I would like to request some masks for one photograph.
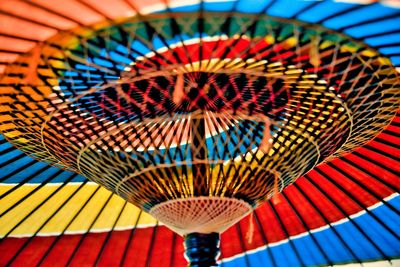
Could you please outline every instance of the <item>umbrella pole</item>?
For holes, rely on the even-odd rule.
[[[185,257],[189,263],[188,267],[208,267],[217,266],[217,260],[220,255],[220,247],[219,249],[220,241],[220,237],[218,233],[202,234],[204,233],[191,233],[184,236]]]

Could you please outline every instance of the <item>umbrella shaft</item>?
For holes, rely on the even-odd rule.
[[[185,257],[189,263],[188,267],[207,267],[218,266],[216,262],[220,254],[220,250],[219,248],[220,242],[220,238],[218,233],[203,234],[201,233],[192,233],[184,236],[185,253]]]

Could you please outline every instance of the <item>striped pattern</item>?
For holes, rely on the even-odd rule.
[[[390,126],[374,140],[351,154],[319,167],[283,191],[280,197],[260,207],[255,213],[253,242],[249,244],[245,239],[249,226],[249,218],[228,230],[222,237],[222,266],[296,266],[321,265],[394,259],[400,257],[400,215],[400,201],[397,193],[400,188],[400,115],[397,115]],[[132,266],[184,266],[182,239],[147,215],[80,176],[39,163],[21,153],[0,137],[0,265],[5,265],[12,262],[14,266],[32,266],[39,263],[49,266],[71,264],[77,266],[99,264],[105,266],[114,266],[122,263]],[[152,0],[144,1],[63,1],[62,5],[54,5],[51,1],[37,0],[30,1],[9,1],[0,2],[0,71],[22,53],[59,31],[104,20],[133,15],[137,9],[148,12],[165,7],[161,2]],[[400,30],[398,1],[383,1],[368,5],[353,3],[325,1],[287,1],[268,1],[268,14],[293,18],[312,23],[319,23],[329,28],[341,31],[367,43],[389,57],[395,66],[400,66]],[[223,2],[207,1],[203,5],[210,10],[229,9],[234,3],[229,1]],[[196,10],[199,6],[182,7],[182,3],[187,4],[192,1],[171,1],[176,10]],[[253,5],[248,5],[246,1],[239,1],[237,8],[242,12],[252,12]],[[15,31],[11,25],[24,31]]]
[[[224,233],[222,243],[223,266],[247,266],[261,266],[266,260],[273,266],[294,266],[364,261],[368,260],[398,258],[399,252],[399,198],[397,194],[399,187],[398,179],[400,171],[397,163],[400,153],[400,137],[397,133],[400,126],[400,116],[397,116],[390,126],[374,141],[350,155],[319,167],[283,191],[279,198],[264,205],[257,210],[254,217],[255,231],[251,245],[244,238],[248,230],[249,218],[245,218],[241,223]],[[12,208],[2,216],[1,223],[2,235],[9,233],[0,243],[0,250],[3,256],[0,266],[15,257],[15,265],[19,262],[27,262],[33,265],[41,260],[50,265],[59,260],[60,264],[73,259],[76,264],[86,263],[90,265],[96,261],[106,264],[117,264],[124,260],[127,264],[141,260],[144,266],[150,254],[154,267],[167,256],[175,266],[186,266],[181,254],[183,250],[180,238],[129,204],[117,197],[91,183],[81,182],[66,185],[56,194],[50,194],[62,185],[46,183],[28,185],[2,184],[2,192],[10,192],[0,202],[2,209]],[[13,214],[14,210],[26,212],[19,217]],[[80,195],[88,201],[76,202]],[[118,256],[113,255],[121,248]],[[6,228],[2,223],[7,219]],[[144,251],[136,254],[132,251]],[[139,255],[145,258],[138,260]],[[22,171],[28,172],[29,167]],[[11,233],[9,228],[15,228]],[[286,261],[293,258],[293,262]]]

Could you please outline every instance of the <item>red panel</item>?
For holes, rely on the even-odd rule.
[[[65,266],[67,263],[78,243],[81,237],[81,235],[62,235],[51,250],[50,252],[44,260],[44,261],[42,266],[47,266],[49,267],[57,265],[60,266]],[[48,238],[46,237],[40,237],[43,238]],[[34,237],[37,238],[41,238],[39,237]]]
[[[282,199],[279,203],[275,204],[276,210],[281,221],[284,226],[284,227],[289,234],[290,236],[295,235],[297,235],[306,231],[306,230],[299,219],[296,214],[285,199],[282,197],[280,198]]]
[[[71,262],[71,266],[80,266],[84,265],[91,266],[95,265],[98,256],[102,246],[103,245],[107,235],[107,233],[100,233],[96,234],[90,234],[85,237],[82,242],[74,256]]]
[[[356,183],[361,183],[377,194],[379,198],[384,198],[395,192],[378,181],[383,180],[394,187],[400,189],[396,172],[400,171],[400,167],[395,160],[390,159],[381,154],[362,147],[358,152],[383,164],[387,169],[378,166],[353,154],[346,155],[346,159],[374,174],[380,179],[373,178],[367,173],[341,160],[335,160],[331,163],[338,168],[338,170],[328,165],[322,165],[318,167],[318,171],[311,171],[306,178],[300,178],[296,183],[299,189],[294,186],[286,188],[284,193],[275,204],[271,201],[257,209],[256,213],[260,221],[264,222],[261,226],[254,222],[254,231],[252,243],[245,238],[249,230],[249,218],[242,220],[239,225],[231,228],[223,234],[221,242],[223,257],[230,257],[238,254],[264,245],[263,232],[267,241],[271,243],[277,242],[287,238],[271,208],[273,205],[290,235],[296,235],[306,231],[301,222],[286,200],[291,202],[310,229],[314,229],[326,225],[323,219],[308,201],[313,202],[321,213],[331,222],[338,221],[344,217],[335,205],[328,200],[326,194],[349,215],[363,210],[324,176],[334,177],[335,181],[348,191],[366,207],[379,202]],[[183,256],[184,251],[181,237],[176,237],[174,242],[174,233],[163,226],[155,228],[136,229],[127,251],[125,266],[146,266],[147,258],[151,258],[150,266],[187,266],[186,261]],[[64,265],[68,262],[82,235],[63,235],[51,248],[52,244],[57,237],[34,237],[13,263],[14,266],[36,265],[50,247],[50,251],[42,266]],[[95,262],[104,243],[107,233],[90,233],[84,239],[72,262],[73,266],[92,266]],[[131,231],[113,231],[101,256],[99,266],[111,266],[120,265]],[[5,265],[19,250],[29,238],[7,238],[0,243],[0,266]],[[372,141],[369,145],[397,157],[400,149]],[[393,144],[397,144],[400,139],[383,133],[388,137]],[[318,184],[322,189],[322,193],[313,184]],[[243,242],[237,242],[242,236]],[[153,239],[153,231],[157,231]],[[151,242],[153,246],[150,251]],[[304,192],[305,196],[300,191]]]
[[[369,150],[365,148],[361,148],[357,150],[357,151],[367,156],[367,158],[372,159],[379,162],[386,167],[394,172],[400,173],[400,165],[398,160],[394,160],[376,152]],[[371,165],[375,165],[374,164],[370,162],[369,164]]]
[[[32,238],[29,243],[22,251],[14,261],[13,260],[12,266],[36,266],[39,262],[42,257],[46,252],[50,246],[51,242],[57,237],[53,236],[51,237],[42,237]],[[28,238],[24,238],[26,242],[27,240],[28,242]]]
[[[398,178],[400,177],[396,175],[396,174],[376,165],[372,164],[368,161],[357,156],[352,154],[349,155],[345,157],[357,165],[362,167],[376,176],[390,184],[394,187],[399,189],[400,191],[400,184]]]
[[[300,215],[309,229],[314,229],[322,226],[325,225],[325,221],[323,219],[319,214],[313,207],[306,198],[306,197],[301,194],[299,190],[294,187],[296,186],[290,186],[284,191],[285,195],[290,202],[291,202],[293,206],[295,206],[297,211]]]
[[[122,231],[113,231],[104,250],[100,259],[99,266],[102,267],[117,265],[119,266],[128,241],[130,235],[132,231],[133,230],[126,230]]]
[[[262,226],[262,230],[263,230],[269,243],[271,243],[279,241],[286,238],[284,233],[277,219],[272,210],[270,205],[266,203],[259,208],[257,209],[256,213],[261,223],[262,222],[263,222],[261,226]]]
[[[177,238],[175,242],[174,252],[173,267],[177,266],[178,267],[180,266],[185,267],[187,266],[187,262],[185,258],[184,257],[184,253],[183,238],[179,236],[177,236]]]
[[[394,118],[392,122],[395,122],[400,123],[400,110],[398,110],[398,112]]]
[[[221,239],[221,257],[226,258],[243,252],[243,250],[240,245],[239,241],[241,237],[240,236],[237,229],[236,225],[230,228],[225,232],[222,234]]]
[[[153,235],[155,230],[155,226],[150,228],[136,229],[132,239],[127,250],[126,260],[123,263],[124,266],[133,266],[137,267],[146,266],[152,240]]]
[[[210,58],[220,58],[224,55],[224,58],[232,59],[237,58],[237,54],[243,54],[243,58],[245,54],[239,52],[247,49],[249,45],[249,40],[245,39],[226,39],[228,40],[210,41],[204,41],[201,47],[197,44],[187,44],[183,46],[178,46],[174,48],[173,53],[169,50],[166,51],[152,57],[152,61],[153,60],[160,65],[183,64],[187,64],[198,61],[200,56],[199,49],[201,49],[203,54],[210,54]],[[254,44],[251,51],[260,53],[256,51],[267,46],[264,40]],[[143,64],[137,63],[136,67],[148,69],[147,64],[155,65],[147,60]],[[267,49],[267,51],[263,52],[262,51],[263,55],[270,53],[272,51]],[[226,56],[225,54],[228,48],[229,53]],[[257,54],[258,58],[261,54]],[[275,49],[278,46],[274,46]],[[179,63],[177,60],[178,57]],[[286,56],[290,56],[289,54]]]
[[[351,197],[355,198],[361,203],[368,206],[372,205],[379,201],[361,187],[345,176],[342,173],[327,165],[325,165],[320,168],[323,172],[328,173],[330,177],[335,177],[335,182],[343,188],[343,192],[346,196],[349,201],[352,202]],[[347,210],[347,214],[353,214],[355,211],[357,206],[356,204],[352,205],[355,209],[348,210],[347,207],[351,204],[341,201],[335,202],[344,209]]]
[[[245,250],[249,250],[254,249],[263,245],[265,245],[265,242],[262,236],[262,230],[259,226],[254,215],[252,216],[248,216],[239,222],[240,223],[240,227],[242,231],[245,242],[244,241]],[[253,230],[251,230],[251,223],[253,226]]]
[[[324,194],[328,194],[335,204],[343,209],[346,214],[353,214],[361,211],[361,207],[352,201],[346,193],[342,191],[333,184],[327,179],[315,171],[312,176],[310,175],[309,177],[319,184]],[[319,169],[323,171],[322,173],[327,176],[332,177],[334,172],[329,169],[324,165],[320,165]],[[354,187],[355,194],[361,193],[365,193],[356,187]],[[344,179],[348,178],[339,175],[335,177],[335,180]]]
[[[27,240],[27,238],[7,238],[0,241],[0,266],[4,266],[7,264],[23,245]]]
[[[320,191],[309,181],[305,178],[301,178],[296,182],[299,187],[306,195],[316,206],[317,208],[329,222],[337,221],[343,218],[343,216],[340,211],[336,208],[334,204],[327,199],[324,193]],[[322,179],[315,171],[310,172],[310,176],[316,177]],[[316,179],[318,184],[323,183]]]
[[[149,264],[150,267],[156,267],[163,266],[167,267],[171,265],[170,264],[173,256],[172,250],[173,252],[174,246],[173,248],[174,233],[170,230],[163,226],[157,228],[157,232],[155,238],[153,242],[153,249],[149,258],[150,259]]]
[[[389,154],[394,157],[400,158],[400,149],[399,149],[392,145],[388,145],[381,143],[378,141],[374,142],[370,142],[369,145],[370,146],[385,152]],[[399,128],[397,132],[399,132],[400,134],[400,127],[397,128]],[[400,144],[396,144],[399,146],[400,146]]]
[[[351,165],[346,163],[343,161],[335,161],[334,164],[339,168],[343,170],[344,170],[351,175],[353,180],[357,181],[375,193],[379,195],[380,198],[384,198],[390,195],[395,191],[391,190],[378,180],[373,178],[365,173],[356,168]],[[365,202],[361,199],[360,199],[365,205],[369,205],[370,201]],[[342,180],[338,180],[339,183]],[[374,204],[376,203],[371,203]]]
[[[394,144],[396,144],[400,145],[400,137],[397,137],[391,134],[386,132],[382,132],[382,133],[378,135],[378,137],[383,139]],[[393,127],[392,126],[388,127],[388,130],[391,130],[396,133],[399,133],[399,131],[397,131],[393,128],[400,128],[398,127]],[[370,143],[375,142],[380,142],[378,141],[373,141]]]

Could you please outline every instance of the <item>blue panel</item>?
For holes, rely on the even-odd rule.
[[[94,74],[89,72],[90,73],[84,72],[80,74],[82,75],[80,76],[90,78],[91,80],[96,78],[101,79],[102,75],[98,74]],[[87,85],[77,86],[72,85],[71,88],[75,89],[79,89],[83,90],[88,89],[88,86]],[[101,82],[101,80],[98,81]]]
[[[152,43],[155,50],[159,49],[163,47],[165,47],[164,43],[163,43],[161,38],[157,36],[155,36],[154,38],[153,36]]]
[[[219,12],[232,11],[235,7],[235,11],[246,13],[258,13],[263,10],[266,6],[272,2],[272,0],[240,0],[224,1],[226,0],[219,2],[203,2],[203,9],[207,11],[221,11]],[[201,8],[199,4],[194,4],[196,5],[191,5],[171,8],[172,11],[177,12],[192,12],[197,11]],[[291,1],[287,0],[285,1]]]
[[[365,213],[353,219],[377,245],[384,253],[390,257],[398,257],[400,248],[400,240],[393,236],[369,215]],[[383,259],[383,257],[366,239],[354,225],[351,221],[332,226],[337,230],[356,256],[363,261],[370,261]],[[299,262],[293,261],[296,257],[288,242],[283,242],[277,245],[271,245],[270,247],[247,253],[248,260],[256,266],[270,266],[272,261],[265,255],[268,255],[268,249],[272,254],[275,261],[279,263],[279,267],[294,266],[300,266]],[[312,234],[323,249],[329,256],[332,263],[338,264],[352,262],[356,261],[331,228],[327,228],[313,233]],[[298,238],[294,238],[293,242],[298,250],[304,257],[302,258],[305,264],[316,265],[327,265],[328,263],[317,248],[311,237],[307,235]],[[400,229],[400,219],[398,214],[391,210],[387,206],[381,205],[371,210],[375,214],[384,220],[385,224],[398,233]],[[226,262],[222,265],[228,267],[241,266],[237,263],[243,262],[243,258],[237,258]],[[398,210],[400,207],[400,197],[397,196],[388,202]]]
[[[364,40],[364,42],[372,46],[385,45],[395,43],[400,43],[400,33],[395,33],[397,34],[388,34],[383,36],[375,37],[368,38]]]
[[[373,240],[376,240],[382,250],[389,255],[394,256],[398,256],[400,253],[400,247],[399,240],[391,235],[389,231],[385,229],[379,224],[376,222],[372,222],[370,228],[372,229],[367,229],[367,231],[375,230],[376,231],[375,235],[379,235]],[[381,218],[385,225],[389,228],[394,232],[398,233],[400,228],[400,222],[398,214],[384,204],[378,208],[372,210],[371,212],[379,218]],[[399,196],[389,201],[388,201],[395,209],[400,210],[400,198]],[[367,226],[371,220],[364,220],[362,223]],[[357,220],[365,218],[363,217],[357,218]],[[369,228],[368,226],[364,228]]]
[[[235,8],[236,11],[247,13],[256,13],[262,11],[264,7],[268,5],[272,0],[239,0],[237,1],[233,1],[211,2],[203,2],[203,6],[204,10],[209,11],[218,11],[222,12],[227,11],[231,11]],[[172,11],[177,12],[192,12],[200,10],[200,4],[193,5],[183,6],[171,8]]]
[[[296,17],[300,20],[307,21],[307,22],[314,23],[323,19],[327,17],[335,14],[352,7],[356,5],[355,4],[336,2],[331,1],[333,0],[325,0],[327,1],[322,1],[317,5],[303,12],[298,16]]]
[[[349,262],[355,259],[354,258],[351,253],[347,248],[340,238],[335,232],[330,229],[327,229],[313,233],[317,241],[327,253],[331,262]],[[319,264],[326,264],[324,261]]]
[[[392,236],[388,230],[387,230],[379,223],[368,214],[364,214],[366,215],[359,217],[354,220],[363,230],[379,247],[386,255],[393,257],[399,255],[400,251],[400,247],[393,245],[399,242],[396,237]],[[386,217],[382,217],[383,220]]]
[[[235,0],[231,1],[223,2],[203,2],[203,6],[205,10],[210,11],[221,11],[221,12],[225,11],[229,11],[233,9],[235,5]]]
[[[69,182],[82,182],[87,181],[87,179],[81,175],[79,175],[75,173],[65,171],[60,174],[54,179],[50,182],[55,183],[61,183],[72,177],[74,178]]]
[[[265,250],[263,250],[256,254],[258,255],[254,257],[251,253],[248,253],[249,256],[247,257],[250,264],[250,266],[272,266],[273,264],[273,263],[268,252]]]
[[[141,42],[142,41],[136,40],[132,42],[131,46],[136,52],[137,50],[139,54],[133,53],[133,56],[136,57],[140,55],[141,56],[146,54],[152,51],[147,46]]]
[[[243,13],[259,13],[264,10],[267,5],[272,1],[270,0],[239,0],[237,6],[236,5],[236,10]]]
[[[391,47],[385,47],[378,50],[383,54],[400,54],[400,46],[389,46]]]
[[[112,60],[118,62],[118,63],[122,63],[128,65],[133,61],[128,58],[123,56],[113,51],[112,50],[109,54]]]
[[[49,165],[43,162],[36,162],[31,166],[26,169],[24,169],[2,182],[5,183],[19,183],[28,178],[32,178],[31,180],[27,181],[27,183],[41,183],[46,180],[53,175],[57,173],[60,169],[53,167],[49,167]],[[4,177],[21,166],[22,166],[27,164],[35,160],[27,156],[23,158],[12,163],[1,169],[2,177]],[[52,183],[58,183],[63,182],[74,174],[70,172],[64,171],[61,172],[49,182]],[[82,182],[86,180],[83,176],[77,175],[71,182]],[[32,176],[35,172],[39,172],[33,177]]]
[[[383,6],[379,4],[375,4],[373,5],[369,5],[354,11],[335,17],[324,22],[323,25],[329,28],[337,29],[372,19],[379,18],[394,14],[396,11],[395,9]]]
[[[27,156],[24,157],[18,160],[12,162],[8,164],[0,170],[1,172],[2,177],[4,177],[8,175],[17,169],[30,163],[33,159]],[[29,167],[29,173],[27,173],[27,176],[32,173],[43,167],[44,166],[38,166],[41,164],[33,164],[35,165]],[[9,157],[8,159],[13,158],[15,157],[10,155],[14,153],[8,153]],[[18,153],[17,150],[16,153]],[[23,152],[18,152],[21,153]],[[17,155],[19,154],[14,154]]]
[[[335,227],[339,233],[348,245],[356,254],[358,258],[366,259],[371,258],[382,258],[382,255],[367,241],[365,237],[356,227],[353,223],[345,223],[335,226]]]
[[[393,65],[398,66],[400,66],[400,56],[396,56],[394,57],[390,57],[390,61],[391,60]]]
[[[373,23],[366,24],[361,26],[353,27],[346,30],[345,29],[345,33],[349,35],[357,38],[361,38],[365,36],[387,32],[395,30],[400,30],[400,14],[398,18],[388,19],[381,21]]]
[[[386,226],[395,231],[398,231],[400,224],[399,217],[394,211],[390,209],[386,206],[383,206],[378,209],[373,209],[371,212],[374,214],[379,218],[383,218],[382,220],[384,221]],[[394,201],[400,202],[400,198],[395,198],[397,199],[389,202],[389,203],[393,204]],[[397,210],[400,210],[398,207]]]
[[[277,262],[282,263],[287,265],[285,266],[299,266],[301,265],[297,255],[296,254],[293,248],[290,244],[289,242],[285,242],[282,246],[275,246],[271,247],[272,252],[273,250],[274,256],[277,254],[279,255],[276,260]],[[274,250],[279,251],[278,253],[275,253]]]
[[[129,51],[128,47],[127,47],[123,45],[117,44],[115,48],[115,50],[123,54],[128,55],[130,51]]]
[[[46,168],[49,166],[45,163],[41,162],[35,162],[33,165],[25,169],[23,169],[19,172],[10,177],[1,183],[18,183],[31,176],[37,171],[43,170],[43,172],[39,172],[37,176],[33,177],[28,183],[40,183],[47,179],[51,176],[61,170],[55,167]],[[26,155],[22,158],[13,162],[2,168],[0,170],[1,173],[0,180],[15,170],[36,160]],[[10,143],[6,142],[0,145],[0,162],[3,162],[16,157],[24,153],[19,150],[15,149],[8,153],[1,153],[3,151],[13,146]],[[63,182],[70,177],[76,174],[66,171],[61,171],[50,183],[58,183]],[[87,179],[80,175],[76,175],[72,181],[73,182],[81,182]],[[4,136],[0,135],[0,140],[4,140]]]
[[[30,181],[29,179],[29,183],[40,183],[48,179],[61,170],[53,167],[45,168],[49,166],[47,166],[44,164],[39,163],[38,165],[42,165],[44,171],[42,171],[31,179]],[[27,174],[27,171],[23,171],[25,172],[22,172],[18,175],[13,176],[11,179],[13,182],[18,183],[25,179],[29,177]]]
[[[0,151],[2,151],[12,146],[10,143],[6,142],[5,141],[2,145],[1,142],[6,139],[4,137],[1,133],[0,136]],[[2,155],[1,153],[0,156]]]
[[[397,196],[388,201],[388,203],[390,203],[396,210],[400,210],[400,196]],[[373,210],[374,214],[376,212],[380,212],[380,211],[385,209],[382,208],[378,208],[380,209],[375,209]],[[385,207],[384,205],[383,207],[387,209],[386,205]],[[397,222],[399,222],[398,220]]]
[[[242,257],[236,259],[236,260],[229,262],[221,264],[221,267],[238,267],[247,266],[248,264],[246,262],[245,257],[247,256],[243,255]],[[258,266],[262,266],[260,265],[255,265],[256,267]]]
[[[1,154],[0,152],[0,163],[2,163],[12,158],[14,158],[22,154],[22,152],[18,150],[15,147],[15,149],[7,153],[2,152]],[[1,150],[0,151],[2,151],[6,149],[8,149],[13,146],[9,143],[7,142],[1,146]]]
[[[279,0],[269,8],[268,12],[267,12],[269,15],[282,17],[289,18],[295,15],[297,12],[310,5],[313,4],[313,1],[303,1],[283,0]]]
[[[80,64],[76,64],[75,67],[75,69],[79,70],[83,70],[96,71],[97,69],[91,66]]]
[[[41,173],[45,171],[48,166],[48,165],[42,162],[36,162],[33,164],[26,168],[24,168],[20,171],[15,174],[5,181],[3,182],[6,183],[18,183],[36,173]],[[5,167],[1,169],[2,178],[3,177],[5,177],[9,175],[16,170],[30,163],[34,160],[26,156],[9,164]],[[44,179],[48,178],[43,175]]]
[[[76,71],[64,71],[63,74],[63,76],[75,77],[79,75],[78,74]]]
[[[308,235],[301,238],[297,238],[293,239],[293,242],[302,258],[303,263],[308,266],[312,266],[319,265],[319,263],[324,262],[324,258],[323,255],[316,245],[315,243],[310,236],[311,235]]]
[[[110,61],[98,58],[94,58],[93,60],[95,64],[106,67],[112,68],[113,66],[113,65]]]
[[[279,263],[280,266],[288,266],[286,267],[295,266],[299,266],[300,264],[297,259],[296,255],[291,247],[288,242],[285,242],[279,245],[270,247],[269,248],[274,257],[275,262]]]
[[[274,256],[275,261],[278,262],[282,266],[291,266],[290,262],[287,262],[292,258],[297,258],[297,256],[295,255],[287,242],[284,243],[278,246],[273,246],[269,248]],[[292,265],[294,266],[298,266],[298,264],[296,265]]]

